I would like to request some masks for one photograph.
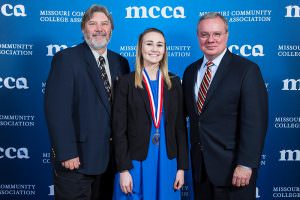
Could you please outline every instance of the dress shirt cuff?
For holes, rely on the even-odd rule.
[[[243,168],[252,170],[252,168],[242,165],[236,165]]]

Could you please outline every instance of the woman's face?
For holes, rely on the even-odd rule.
[[[160,64],[158,63],[162,60],[165,53],[165,41],[164,36],[157,32],[148,32],[150,33],[146,33],[143,37],[142,44],[142,54],[144,67],[149,66],[156,66]]]

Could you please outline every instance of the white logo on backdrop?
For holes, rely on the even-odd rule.
[[[3,43],[1,44],[0,45],[0,55],[17,56],[32,56],[33,54],[33,44],[21,44],[7,43]]]
[[[283,117],[275,117],[274,122],[274,127],[277,128],[291,129],[296,128],[300,128],[300,117],[298,116],[293,116],[295,117],[289,116],[285,116]]]
[[[280,153],[280,157],[279,161],[300,161],[300,151],[298,150],[283,150],[279,151]]]
[[[62,10],[40,10],[40,21],[44,23],[80,23],[83,15],[84,15],[84,11],[80,11]]]
[[[63,44],[61,45],[54,44],[50,44],[46,46],[47,48],[47,52],[46,56],[53,56],[58,52],[64,49],[68,48],[68,46]],[[77,45],[72,45],[74,46],[70,46],[73,47]]]
[[[26,78],[24,77],[17,78],[13,77],[6,77],[4,78],[0,77],[0,88],[13,89],[29,89],[28,83]]]
[[[15,115],[10,115],[0,114],[0,128],[1,126],[14,127],[31,127],[35,126],[35,116],[33,115],[19,115],[13,114]]]
[[[269,83],[265,82],[265,86],[267,91],[269,91],[270,85]]]
[[[286,13],[285,17],[300,17],[300,7],[296,5],[290,5],[285,7],[286,9]]]
[[[215,11],[226,17],[229,23],[263,23],[270,22],[271,20],[271,16],[272,10],[227,10],[223,11]],[[202,16],[208,12],[199,12],[199,16]]]
[[[125,19],[126,18],[130,18],[128,19],[135,18],[161,18],[159,17],[166,18],[186,18],[184,11],[184,7],[180,6],[174,7],[174,8],[170,6],[158,7],[160,6],[153,6],[149,8],[148,8],[144,6],[136,7],[138,6],[130,6],[126,8],[125,7],[126,13]]]
[[[28,149],[24,147],[20,148],[10,147],[6,148],[0,147],[0,159],[6,158],[9,159],[27,159],[31,158],[29,156]]]
[[[273,186],[273,198],[280,199],[284,199],[288,198],[295,199],[299,199],[300,197],[300,187],[298,186]]]
[[[262,154],[261,157],[260,165],[263,166],[267,165],[266,164],[266,160],[267,156],[266,154]]]
[[[10,17],[8,16],[24,17],[28,15],[26,14],[24,5],[18,4],[19,5],[3,4],[1,7],[1,13],[5,16]]]
[[[291,90],[295,91],[296,90],[300,90],[300,79],[286,79],[282,80],[283,84],[283,88],[280,90]]]
[[[37,185],[25,184],[0,184],[0,195],[15,195],[19,197],[22,196],[29,196],[36,195],[35,186]],[[6,197],[5,199],[7,199]]]
[[[54,185],[47,186],[49,187],[49,192],[48,196],[54,196]]]
[[[47,164],[51,163],[51,159],[50,158],[51,156],[49,152],[45,153],[42,153],[42,162],[43,164]]]
[[[256,187],[256,199],[260,198],[259,189],[260,188]]]
[[[231,52],[237,54],[237,55],[241,55],[245,57],[253,56],[256,57],[261,57],[265,56],[264,51],[263,45],[260,44],[252,45],[247,44],[239,46],[240,45],[233,44],[235,45],[230,45],[228,48]]]
[[[169,45],[165,48],[167,48],[169,58],[170,57],[190,57],[191,55],[191,45]],[[124,46],[120,46],[119,52],[120,50],[120,55],[121,55],[128,58],[129,57],[135,57],[136,55],[136,46],[134,45],[122,45]]]
[[[300,45],[296,44],[286,44],[282,45],[279,45],[278,47],[278,51],[277,55],[283,57],[293,57],[300,56]]]

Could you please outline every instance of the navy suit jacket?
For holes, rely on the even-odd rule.
[[[91,50],[85,42],[74,47],[66,49],[57,53],[53,58],[51,65],[51,69],[46,83],[45,98],[45,113],[55,161],[53,166],[60,167],[61,162],[79,156],[81,165],[79,171],[86,174],[100,174],[104,172],[108,164],[110,153],[111,121],[111,105],[105,90],[103,81],[100,76],[100,72],[97,63]],[[129,72],[129,65],[127,60],[118,54],[108,50],[107,54],[110,70],[112,82],[118,79],[121,75]]]
[[[194,86],[197,79],[197,72],[203,61],[202,58],[193,63],[185,70],[183,78],[183,88],[184,92],[186,113],[190,120],[191,155],[193,174],[193,178],[197,181],[201,181],[201,168],[205,167],[207,173],[210,181],[217,186],[231,185],[231,182],[234,169],[238,164],[254,168],[259,167],[260,156],[263,148],[264,140],[267,128],[268,114],[268,101],[266,88],[258,66],[254,63],[242,57],[232,54],[228,49],[219,66],[208,90],[206,99],[204,103],[202,112],[199,117],[195,101]]]

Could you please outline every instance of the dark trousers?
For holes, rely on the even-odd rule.
[[[107,168],[104,174],[98,175],[86,175],[81,173],[76,170],[69,170],[63,169],[59,170],[54,170],[54,190],[55,200],[112,200],[115,171],[115,169],[111,158]]]
[[[114,182],[115,174],[115,166],[116,165],[112,164],[112,158],[111,158],[108,166],[106,172],[101,175],[96,177],[96,181],[92,184],[92,196],[91,200],[111,200],[113,195]]]
[[[256,186],[257,170],[255,169],[252,170],[252,174],[249,185],[243,187],[227,186],[216,186],[210,181],[208,176],[204,165],[202,165],[201,170],[202,168],[201,175],[201,179],[199,182],[194,179],[193,183],[194,195],[194,199],[197,200],[254,200],[256,199],[255,194],[256,196]],[[201,155],[202,164],[204,164],[202,153],[200,149],[197,149]],[[195,170],[197,169],[192,169]]]

